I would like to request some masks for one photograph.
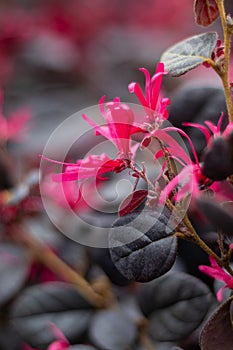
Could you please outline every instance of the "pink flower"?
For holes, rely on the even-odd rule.
[[[61,340],[57,340],[50,344],[47,350],[65,350],[69,348],[70,346],[69,342],[67,340],[59,339]]]
[[[203,265],[201,265],[199,266],[199,270],[203,272],[209,276],[217,280],[223,281],[225,284],[217,293],[217,299],[220,303],[222,301],[223,295],[222,297],[223,289],[228,288],[232,290],[233,290],[233,276],[230,275],[223,270],[217,263],[213,256],[210,256],[209,259],[210,259],[211,267]]]
[[[58,327],[55,324],[51,323],[49,325],[51,330],[53,334],[56,339],[56,340],[49,345],[47,350],[65,350],[69,348],[70,346],[70,344],[68,340]]]
[[[11,139],[15,140],[19,140],[22,135],[22,133],[25,128],[26,124],[30,118],[30,114],[29,110],[25,109],[22,109],[17,111],[12,114],[10,118],[6,119],[3,115],[2,111],[3,99],[3,93],[0,89],[0,142],[5,142]]]
[[[85,115],[83,115],[84,120],[88,122],[95,130],[97,135],[101,135],[112,142],[116,147],[118,151],[116,159],[111,159],[107,154],[103,153],[99,155],[90,155],[83,159],[78,160],[76,163],[66,163],[58,162],[48,159],[46,159],[55,163],[66,165],[65,171],[62,173],[53,175],[53,180],[58,182],[63,181],[69,181],[93,179],[105,179],[101,175],[111,172],[120,172],[127,168],[128,168],[138,146],[132,146],[131,135],[139,130],[134,124],[134,116],[132,111],[126,104],[122,104],[118,98],[115,98],[113,102],[106,103],[104,107],[104,96],[100,102],[100,111],[105,121],[105,125],[98,125],[92,120]]]
[[[177,175],[166,185],[161,194],[159,201],[162,205],[165,202],[167,197],[168,197],[176,191],[174,198],[175,201],[179,201],[183,199],[186,195],[192,194],[194,197],[198,195],[201,187],[209,184],[209,179],[202,174],[201,167],[194,147],[191,140],[187,134],[180,129],[173,127],[165,127],[167,128],[155,130],[152,134],[164,142],[170,158],[174,159],[174,160],[179,162],[183,167],[179,174]],[[189,155],[173,137],[168,133],[174,131],[180,134],[187,139],[193,154],[195,162],[192,161]],[[162,150],[155,155],[156,160],[157,159],[164,156]]]
[[[137,97],[139,101],[145,109],[147,116],[147,123],[152,124],[155,129],[159,127],[162,123],[162,122],[168,118],[168,112],[165,107],[170,104],[170,100],[167,98],[163,98],[159,100],[160,91],[161,87],[162,79],[163,75],[167,74],[167,72],[164,72],[164,63],[159,62],[157,66],[155,74],[151,78],[148,71],[144,67],[139,69],[144,73],[146,81],[145,84],[145,95],[138,83],[134,82],[130,83],[128,87],[130,93],[134,93]]]
[[[106,179],[100,176],[109,172],[120,172],[127,168],[127,161],[120,158],[114,159],[109,158],[104,152],[100,155],[90,155],[83,159],[78,160],[77,163],[64,163],[55,161],[48,159],[49,161],[60,164],[66,165],[65,172],[58,174],[53,175],[53,180],[57,182],[64,181],[68,181],[85,180],[93,178],[98,180],[104,180]],[[45,157],[42,158],[46,159]]]
[[[228,136],[232,131],[233,133],[233,122],[229,123],[228,124],[224,131],[221,134],[221,128],[223,120],[224,115],[222,112],[218,121],[217,125],[214,125],[212,121],[208,121],[208,120],[204,122],[206,126],[197,123],[187,122],[183,123],[184,126],[189,126],[194,127],[202,131],[206,139],[206,143],[208,147],[209,146],[211,142],[212,134],[214,139],[222,135],[224,137]]]
[[[222,113],[216,126],[210,121],[205,121],[206,126],[198,124],[192,123],[184,123],[184,125],[196,127],[204,133],[206,140],[207,146],[202,154],[202,172],[208,177],[214,181],[219,181],[224,180],[233,173],[233,155],[232,151],[233,141],[233,122],[229,123],[223,132],[221,132],[221,127],[223,119],[223,113]]]
[[[95,207],[98,206],[98,201],[95,195],[96,187],[99,188],[100,182],[96,182],[93,178],[78,185],[75,181],[56,181],[51,182],[50,174],[46,177],[45,177],[40,187],[42,195],[50,199],[55,205],[64,209],[71,209],[75,212],[85,212],[90,210],[90,205]]]
[[[179,174],[172,179],[167,185],[161,195],[160,202],[163,203],[167,197],[171,195],[173,191],[179,187],[179,194],[173,198],[176,200],[180,200],[186,195],[192,193],[192,197],[198,197],[200,190],[210,186],[217,193],[217,185],[213,186],[214,181],[218,181],[218,179],[214,177],[212,178],[209,174],[204,172],[203,166],[200,165],[196,152],[191,140],[185,132],[177,128],[171,127],[167,127],[160,130],[156,130],[150,134],[156,136],[162,140],[167,144],[167,149],[170,157],[180,162],[184,167]],[[216,126],[210,121],[204,121],[205,125],[188,122],[183,123],[183,125],[198,128],[204,135],[206,140],[207,148],[210,149],[214,140],[220,137],[222,137],[226,142],[233,132],[233,123],[229,123],[223,132],[221,132],[221,128],[224,116],[222,113]],[[175,131],[179,133],[187,139],[195,160],[195,163],[191,161],[190,157],[172,137],[165,134],[168,131]],[[143,141],[143,143],[148,143],[151,136],[146,136]],[[164,156],[160,151],[156,157],[157,158]]]
[[[85,115],[83,115],[84,120],[88,122],[96,131],[96,135],[102,135],[109,140],[115,145],[118,150],[118,154],[119,158],[124,159],[131,159],[132,153],[131,146],[131,142],[130,135],[136,131],[134,125],[134,116],[132,111],[126,104],[122,104],[118,98],[115,98],[113,102],[106,103],[104,107],[104,101],[105,97],[103,96],[100,101],[100,111],[105,121],[106,125],[97,125],[94,121],[90,119]]]
[[[55,324],[51,323],[49,325],[52,332],[56,340],[49,345],[47,349],[48,350],[64,350],[69,349],[70,345],[70,344],[68,340],[58,327]],[[23,350],[36,350],[38,349],[34,348],[31,347],[27,344],[23,344]]]

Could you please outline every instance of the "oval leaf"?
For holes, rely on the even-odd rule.
[[[201,198],[201,197],[196,200],[198,207],[203,214],[211,224],[217,228],[217,229],[222,231],[226,236],[232,237],[233,235],[233,213],[226,210],[222,207],[216,202],[207,198]]]
[[[165,208],[162,213],[158,213],[150,211],[143,210],[140,214],[136,213],[132,213],[116,220],[110,232],[109,240],[110,252],[112,261],[123,276],[130,280],[145,282],[149,281],[166,273],[172,266],[176,258],[177,246],[177,240],[170,226],[169,218],[170,212]]]
[[[207,26],[211,24],[219,15],[218,5],[217,4],[215,0],[195,0],[194,5],[195,20],[197,24],[203,26]]]
[[[11,317],[13,325],[24,341],[34,347],[42,350],[47,348],[48,345],[55,340],[53,334],[50,330],[49,325],[51,322],[55,324],[70,341],[76,341],[83,334],[86,329],[92,314],[91,306],[77,291],[72,285],[60,282],[53,282],[33,286],[26,289],[19,297],[13,305],[11,313]]]
[[[130,284],[131,282],[127,279],[118,271],[111,258],[109,249],[107,248],[92,248],[88,250],[91,257],[93,263],[95,263],[100,266],[111,281],[114,284],[121,286],[125,286]]]
[[[152,338],[157,341],[174,341],[182,339],[191,334],[200,324],[203,320],[209,309],[212,298],[212,295],[208,287],[200,280],[188,274],[179,272],[173,272],[166,275],[140,287],[138,298],[139,305],[142,311],[149,319],[149,332]]]
[[[28,276],[29,268],[25,254],[25,251],[21,248],[12,244],[2,243],[0,246],[0,281],[1,279],[0,288],[0,306],[7,302],[21,289],[25,282]]]
[[[211,57],[212,52],[216,46],[217,38],[217,32],[210,32],[191,37],[187,39],[176,44],[165,51],[160,60],[162,62],[165,64],[165,69],[173,76],[179,76],[185,73],[201,64]]]
[[[137,190],[132,193],[126,198],[124,200],[120,205],[119,207],[119,211],[118,212],[120,217],[128,214],[132,212],[137,208],[138,208],[140,204],[144,201],[148,194],[148,191],[146,190]]]
[[[202,350],[232,350],[233,346],[233,328],[231,323],[230,314],[231,309],[232,305],[233,297],[230,297],[225,303],[220,306],[210,318],[204,327],[201,333],[200,338],[200,344]]]
[[[93,318],[91,322],[89,333],[90,339],[98,348],[105,350],[113,350],[126,349],[130,348],[135,339],[137,335],[137,329],[135,324],[124,314],[118,310],[105,310],[103,311],[99,311]]]

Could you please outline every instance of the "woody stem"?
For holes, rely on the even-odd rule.
[[[186,226],[187,227],[190,234],[190,239],[187,239],[192,241],[195,243],[206,252],[209,256],[212,255],[219,265],[224,268],[231,274],[232,274],[232,271],[230,267],[229,268],[229,263],[227,263],[224,261],[215,253],[213,251],[199,236],[191,223],[187,215],[186,214],[183,220],[183,221]]]
[[[226,100],[226,104],[228,113],[229,122],[233,122],[233,106],[231,93],[231,89],[229,81],[229,68],[230,60],[231,44],[232,26],[228,26],[227,24],[227,20],[225,11],[224,2],[223,0],[216,0],[216,2],[218,6],[220,18],[223,31],[224,41],[224,70],[218,73],[222,81],[223,86]]]
[[[63,280],[74,285],[77,289],[79,293],[93,305],[98,308],[104,307],[106,305],[106,301],[104,297],[96,292],[90,284],[76,271],[69,266],[54,253],[50,248],[27,232],[21,227],[20,228],[12,228],[11,233],[11,237],[18,243],[27,248],[36,260],[40,262],[47,267],[58,276]]]
[[[152,191],[154,191],[155,188],[153,184],[149,179],[146,174],[144,170],[140,170],[131,162],[129,166],[130,169],[141,178],[146,182]]]

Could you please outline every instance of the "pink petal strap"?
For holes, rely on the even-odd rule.
[[[203,132],[204,135],[206,139],[206,143],[208,144],[211,137],[211,133],[208,131],[206,127],[200,124],[196,123],[189,122],[185,122],[181,124],[184,126],[188,126],[196,128]]]

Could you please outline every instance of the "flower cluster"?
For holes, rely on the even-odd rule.
[[[159,62],[153,76],[144,68],[139,69],[145,74],[145,94],[137,82],[129,83],[129,91],[136,95],[144,110],[144,115],[139,124],[135,119],[133,111],[127,104],[121,103],[119,98],[115,98],[112,102],[105,103],[105,95],[100,99],[99,108],[104,121],[104,125],[99,125],[84,113],[83,118],[95,131],[96,136],[101,135],[115,146],[117,154],[113,160],[106,153],[98,154],[91,154],[82,159],[77,160],[76,163],[70,163],[51,161],[55,163],[62,164],[65,168],[64,172],[53,175],[53,181],[64,184],[74,180],[79,182],[76,192],[76,199],[72,199],[71,207],[75,207],[82,199],[80,185],[87,181],[98,181],[107,179],[106,174],[113,172],[118,173],[131,168],[131,174],[135,177],[142,177],[157,198],[160,193],[159,200],[160,205],[165,204],[168,197],[175,202],[180,202],[187,196],[197,198],[203,190],[210,188],[220,178],[211,176],[210,153],[215,144],[221,139],[230,147],[232,138],[232,130],[233,124],[229,123],[222,133],[221,128],[224,115],[221,114],[217,126],[210,121],[205,121],[205,125],[186,122],[184,126],[194,127],[202,131],[206,139],[206,150],[204,154],[205,158],[203,164],[199,160],[192,142],[188,135],[181,129],[163,124],[168,118],[167,106],[171,103],[168,98],[161,97],[161,90],[162,78],[166,74],[163,63]],[[163,159],[162,173],[149,182],[141,164],[141,170],[135,162],[136,153],[139,147],[143,149],[153,147],[152,144],[158,140],[161,148],[154,154],[155,167],[159,161]],[[192,152],[194,162],[188,153],[172,135],[174,132],[187,141]],[[178,164],[181,169],[165,176],[165,186],[158,188],[158,181],[161,177],[171,170],[171,163]],[[67,198],[68,192],[73,194],[74,186],[66,184],[63,189]],[[229,164],[225,178],[232,173],[232,154],[229,159]],[[143,135],[141,142],[132,142],[136,134]],[[151,185],[154,181],[155,186]]]
[[[85,115],[83,115],[84,120],[88,122],[96,131],[96,135],[101,135],[114,144],[118,152],[115,159],[111,159],[107,154],[103,153],[99,155],[92,154],[87,156],[88,157],[79,160],[75,163],[59,163],[66,166],[64,173],[54,175],[53,178],[56,181],[75,181],[73,180],[83,181],[89,179],[103,179],[102,175],[111,172],[119,173],[129,167],[135,153],[135,147],[132,146],[131,135],[141,129],[134,125],[134,116],[132,110],[126,105],[119,102],[121,101],[117,98],[112,102],[106,104],[106,110],[104,106],[104,96],[100,102],[100,111],[105,121],[104,125],[100,126]]]

